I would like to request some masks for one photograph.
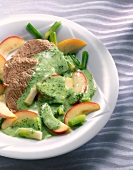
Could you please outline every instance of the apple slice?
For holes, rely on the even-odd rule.
[[[74,87],[74,83],[72,78],[66,77],[65,80],[65,85],[66,89],[69,89]]]
[[[20,47],[24,44],[24,40],[21,38],[17,36],[13,36],[9,37],[4,40],[0,43],[0,54],[4,57],[6,58],[8,55],[10,53]]]
[[[73,39],[68,39],[64,40],[61,42],[57,44],[58,49],[64,53],[66,54],[71,53],[75,53],[80,50],[80,49],[86,45],[87,45],[87,43],[79,39],[77,39],[71,38]]]
[[[4,120],[1,126],[2,130],[4,130],[8,128],[9,127],[10,127],[16,122],[17,118],[18,117],[14,118],[8,118]]]
[[[59,134],[57,135],[61,134],[64,134],[69,132],[70,131],[70,127],[65,124],[61,122],[60,123],[60,127],[58,129],[54,130],[49,130],[52,131],[54,133]]]
[[[87,89],[87,81],[86,77],[83,73],[79,71],[75,71],[72,76],[74,84],[75,93],[81,93],[86,91]]]
[[[5,104],[5,96],[4,95],[0,95],[0,102],[4,102]]]
[[[38,116],[38,114],[34,112],[25,110],[20,110],[22,111],[15,112],[15,114],[16,118],[12,119],[9,118],[4,120],[2,124],[2,129],[5,129],[13,125],[19,121],[21,121],[23,119],[27,119],[28,118],[30,119],[34,118]]]
[[[0,79],[3,81],[4,67],[4,65],[6,61],[6,60],[0,53]]]
[[[56,76],[60,76],[60,75],[55,73],[55,74],[50,75],[53,77]]]
[[[31,105],[32,104],[34,99],[37,94],[37,89],[38,88],[35,87],[31,88],[29,95],[27,97],[24,102],[28,105]]]
[[[16,115],[10,111],[4,102],[0,102],[0,117],[5,118],[12,118],[16,117]]]
[[[65,116],[64,121],[65,124],[68,125],[68,121],[77,116],[83,114],[88,114],[95,111],[100,110],[100,105],[94,102],[82,102],[84,103],[77,104],[68,110]]]
[[[15,112],[15,114],[17,117],[17,121],[24,119],[30,118],[28,119],[30,119],[34,118],[38,116],[38,114],[34,112],[26,110],[23,110]]]
[[[41,114],[43,122],[48,129],[52,132],[58,134],[63,134],[69,132],[70,128],[70,127],[66,125],[59,120],[55,118],[52,111],[50,106],[46,103],[42,106],[42,107],[40,111],[41,111]]]
[[[2,84],[0,84],[0,95],[4,94],[6,87]]]

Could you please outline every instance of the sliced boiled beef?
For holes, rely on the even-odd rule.
[[[25,91],[26,88],[30,80],[30,79],[34,72],[34,68],[37,63],[38,63],[38,59],[32,57],[36,54],[43,51],[48,50],[55,46],[54,44],[46,40],[43,40],[37,39],[35,40],[31,40],[26,42],[12,57],[12,58],[5,63],[4,72],[4,83],[7,87],[5,91],[5,95],[6,103],[9,109],[14,112],[17,111],[17,101]]]

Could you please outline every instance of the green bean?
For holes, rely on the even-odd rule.
[[[57,110],[59,114],[60,115],[64,114],[64,106],[62,105],[60,105]]]
[[[36,38],[41,39],[43,38],[43,35],[30,23],[28,23],[26,27],[26,28],[30,33],[36,37]]]
[[[79,61],[75,55],[70,55],[71,58],[78,67],[80,66],[80,62]]]
[[[83,51],[82,56],[81,67],[79,67],[83,70],[86,69],[89,55],[87,51]]]
[[[69,126],[74,126],[79,124],[85,121],[86,117],[86,115],[79,115],[73,118],[68,121]]]
[[[91,102],[91,99],[89,98],[81,98],[80,102]]]
[[[50,35],[51,34],[57,30],[61,25],[61,22],[56,21],[51,27],[44,35],[47,40]]]
[[[50,42],[53,42],[56,46],[57,44],[56,32],[52,32],[49,36],[48,38]]]

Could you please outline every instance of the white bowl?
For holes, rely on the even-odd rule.
[[[103,44],[90,32],[86,29],[79,25],[73,22],[59,17],[46,15],[40,15],[36,14],[32,15],[24,15],[19,15],[11,17],[5,19],[0,22],[0,42],[4,39],[9,36],[16,35],[21,37],[26,40],[33,39],[32,35],[26,30],[26,26],[29,22],[33,24],[39,31],[43,33],[56,21],[62,21],[62,27],[57,31],[58,42],[62,41],[62,40],[75,37],[83,40],[87,42],[87,46],[82,49],[78,54],[79,59],[81,59],[81,52],[86,49],[89,53],[89,61],[88,68],[94,77],[96,81],[97,85],[97,92],[92,100],[100,104],[101,110],[90,114],[87,116],[87,120],[85,124],[76,130],[72,131],[68,134],[55,137],[51,138],[47,140],[38,141],[26,139],[17,138],[13,137],[0,133],[0,140],[1,138],[0,147],[0,155],[13,158],[22,159],[34,159],[47,158],[57,156],[71,151],[79,147],[87,142],[97,134],[103,127],[109,119],[115,107],[117,99],[119,83],[118,82],[118,75],[116,67],[114,62],[110,54]]]

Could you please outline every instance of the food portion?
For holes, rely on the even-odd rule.
[[[100,108],[99,104],[92,102],[82,102],[84,103],[80,103],[75,105],[69,109],[65,115],[64,121],[66,125],[67,124],[68,126],[68,122],[75,117],[83,114],[88,114],[94,111],[100,110]]]
[[[11,112],[4,102],[0,102],[0,117],[3,118],[13,118],[17,116]]]
[[[77,52],[78,50],[87,45],[86,42],[83,41],[79,39],[75,39],[74,38],[70,39],[64,40],[57,44],[58,49],[64,53],[66,54],[71,53],[72,53],[72,54]]]
[[[33,25],[29,23],[26,28],[34,36],[42,39],[37,39],[29,40],[20,46],[19,42],[23,39],[17,36],[17,40],[20,48],[12,55],[11,59],[7,60],[1,55],[7,56],[12,50],[16,50],[19,46],[15,46],[16,36],[9,37],[0,44],[0,78],[1,82],[0,87],[0,124],[2,132],[13,137],[20,137],[39,140],[47,139],[53,136],[69,133],[74,129],[83,125],[86,120],[86,115],[92,112],[99,110],[100,108],[99,104],[91,101],[96,91],[95,81],[90,72],[86,69],[89,55],[87,51],[83,51],[82,56],[82,61],[80,62],[74,53],[82,48],[87,44],[83,41],[78,39],[73,39],[65,40],[57,44],[56,34],[56,30],[61,26],[61,22],[55,22],[44,35],[45,39],[43,39],[43,36]],[[7,51],[3,52],[5,48],[6,49]],[[7,50],[6,47],[6,42],[7,44]]]
[[[16,111],[18,110],[16,105],[17,103],[18,98],[23,94],[34,72],[34,69],[36,65],[39,61],[38,62],[38,58],[34,58],[33,56],[38,53],[49,49],[55,46],[54,45],[54,44],[46,40],[29,40],[31,41],[27,41],[12,57],[12,58],[5,63],[4,72],[4,83],[7,87],[5,93],[6,103],[10,110],[11,109],[12,111]]]
[[[37,64],[38,60],[33,58],[28,58],[14,57],[12,58],[6,62],[4,70],[4,83],[7,87],[5,91],[5,95],[6,103],[10,110],[13,111],[13,112],[18,110],[17,107],[17,101],[21,96],[24,92],[29,82],[31,77],[34,72],[34,66]]]
[[[34,55],[39,53],[43,51],[51,49],[52,47],[56,47],[55,46],[52,42],[47,41],[49,40],[33,39],[35,40],[30,40],[28,41],[20,48],[18,50],[12,57],[21,57],[21,58],[25,57],[30,58],[34,56]]]
[[[22,46],[25,42],[23,39],[17,36],[12,36],[5,39],[5,40],[0,43],[0,53],[2,56],[6,58],[8,55],[9,54],[13,51]]]

